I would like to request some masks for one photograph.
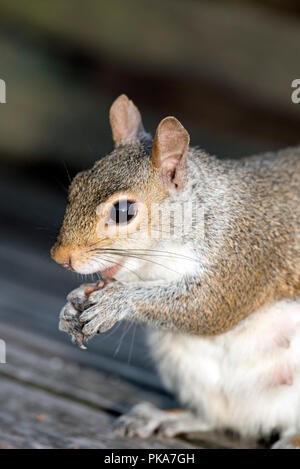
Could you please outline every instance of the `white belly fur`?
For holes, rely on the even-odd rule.
[[[272,429],[277,428],[287,431],[300,431],[300,297],[296,300],[283,300],[253,314],[229,332],[213,338],[208,338],[158,331],[150,331],[150,345],[159,370],[167,388],[178,396],[184,405],[197,409],[216,428],[232,428],[244,435],[268,434]]]

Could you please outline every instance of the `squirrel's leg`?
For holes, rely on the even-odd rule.
[[[211,268],[210,273],[200,278],[196,277],[185,277],[175,282],[141,282],[125,284],[118,282],[112,282],[100,290],[92,292],[83,304],[82,312],[79,318],[75,318],[73,324],[76,334],[79,320],[84,340],[87,341],[99,332],[104,332],[111,328],[115,323],[123,319],[144,323],[148,323],[157,328],[194,334],[208,336],[220,334],[229,330],[253,311],[257,310],[266,301],[268,289],[259,290],[253,284],[253,278],[249,279],[246,286],[241,284],[239,278],[234,278],[234,283],[225,282],[221,274]],[[77,309],[77,303],[81,304],[81,300],[77,298],[79,288],[68,296],[67,310],[72,305]],[[72,336],[72,328],[68,331]]]
[[[273,443],[272,449],[300,449],[300,435],[298,434],[293,434],[289,433],[288,435],[284,436],[278,440],[274,445]]]
[[[93,337],[97,332],[104,332],[109,329],[118,321],[124,319],[144,323],[148,323],[157,328],[201,335],[211,335],[220,334],[230,329],[246,316],[253,309],[250,300],[247,307],[240,305],[236,298],[243,299],[241,294],[240,297],[231,294],[228,298],[235,298],[231,304],[222,288],[212,287],[208,280],[202,283],[197,278],[185,278],[179,281],[167,283],[145,282],[126,284],[122,284],[118,282],[112,283],[101,290],[91,293],[84,306],[84,310],[80,316],[79,320],[82,325],[82,332],[86,341]],[[68,297],[71,303],[76,302],[76,291],[73,299]]]
[[[129,413],[123,415],[116,421],[115,430],[120,436],[147,438],[154,434],[166,437],[171,437],[183,433],[207,431],[212,428],[195,414],[187,410],[160,410],[152,404],[147,402],[143,402],[133,407]]]

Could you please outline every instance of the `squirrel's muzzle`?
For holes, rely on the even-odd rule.
[[[57,247],[55,244],[51,250],[51,256],[55,262],[56,262],[61,265],[65,268],[69,270],[74,270],[73,267],[72,262],[73,262],[71,250],[72,249],[62,246]]]

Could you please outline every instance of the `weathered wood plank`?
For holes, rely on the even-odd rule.
[[[49,393],[24,386],[2,377],[0,389],[1,408],[0,415],[0,447],[29,448],[112,448],[188,448],[192,445],[176,440],[165,440],[161,439],[141,440],[121,438],[115,434],[112,427],[114,418],[109,414],[57,396],[53,396]]]
[[[7,364],[0,366],[0,374],[37,387],[45,389],[53,393],[79,402],[83,402],[89,406],[116,413],[122,413],[126,411],[133,405],[144,400],[148,400],[160,407],[174,407],[174,401],[166,395],[148,391],[122,380],[118,377],[82,366],[73,359],[65,358],[65,347],[53,341],[34,334],[26,333],[10,326],[0,323],[1,337],[5,339],[7,346]]]
[[[63,347],[50,339],[42,338],[34,334],[26,333],[0,322],[0,329],[7,341],[8,352],[6,365],[0,365],[0,396],[2,404],[2,411],[0,411],[0,429],[2,419],[6,419],[13,405],[8,399],[1,383],[9,381],[11,386],[24,389],[25,400],[22,405],[26,405],[27,394],[31,390],[36,390],[61,402],[66,402],[66,412],[69,412],[69,405],[77,405],[92,412],[106,415],[110,426],[112,419],[120,413],[126,412],[132,405],[145,400],[149,401],[162,408],[175,406],[172,399],[162,394],[145,390],[126,382],[115,376],[111,376],[88,368],[77,363],[73,360],[65,358],[65,353],[61,354]],[[165,446],[169,447],[182,447],[179,445],[190,445],[194,447],[211,448],[254,448],[259,447],[255,442],[242,440],[237,437],[220,432],[207,432],[202,434],[196,433],[187,435],[179,440],[171,440],[168,444],[178,446]],[[62,432],[61,446],[77,444],[92,446],[97,444],[95,437],[87,436],[87,440],[80,440],[79,436],[74,440],[67,440]],[[5,439],[0,430],[0,445],[16,445],[14,434]],[[134,440],[127,440],[123,447],[142,447]],[[34,444],[30,439],[34,437],[34,433],[30,433],[31,438],[22,440],[22,445]],[[44,408],[37,408],[36,413],[44,415]],[[59,444],[49,437],[46,444]],[[54,410],[52,422],[54,426],[56,410]],[[44,444],[39,439],[37,444]],[[69,430],[65,429],[66,435]]]
[[[141,337],[145,336],[142,328],[138,327],[134,342],[134,352],[128,361],[132,337],[126,333],[127,324],[116,325],[114,331],[109,331],[90,342],[88,350],[84,352],[73,346],[69,338],[64,334],[58,331],[58,313],[65,300],[28,286],[3,279],[0,273],[0,290],[2,291],[0,299],[0,309],[2,320],[14,327],[24,331],[24,335],[31,332],[33,337],[53,338],[65,357],[72,357],[80,363],[84,363],[109,373],[118,375],[142,385],[162,390],[158,377],[150,365],[150,358],[146,345],[141,343]],[[113,353],[121,342],[122,346],[117,356]]]
[[[178,440],[160,440],[156,439],[144,441],[117,437],[112,430],[114,415],[127,410],[132,405],[143,400],[150,400],[157,405],[164,406],[169,399],[165,396],[141,390],[115,377],[91,370],[65,359],[60,354],[60,346],[53,341],[41,338],[33,334],[28,334],[1,323],[0,329],[7,342],[7,364],[0,366],[0,397],[1,401],[0,420],[0,447],[31,448],[74,448],[181,448],[192,447],[189,443]]]
[[[265,449],[269,447],[267,443],[262,441],[258,442],[252,439],[247,439],[239,437],[239,435],[230,432],[220,431],[211,431],[209,432],[201,432],[189,433],[181,437],[181,439],[190,443],[200,448],[213,449]]]

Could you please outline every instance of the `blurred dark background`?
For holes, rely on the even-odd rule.
[[[291,102],[291,82],[299,77],[300,19],[300,2],[283,0],[239,1],[110,0],[62,0],[54,2],[47,0],[0,0],[0,78],[5,80],[7,88],[7,104],[0,104],[0,230],[0,322],[69,344],[69,338],[57,331],[58,313],[68,291],[82,282],[82,278],[63,270],[51,261],[49,252],[64,212],[66,193],[70,178],[110,151],[112,146],[108,115],[110,105],[119,94],[124,93],[133,99],[142,112],[145,128],[153,134],[158,123],[166,115],[176,115],[191,133],[191,143],[223,157],[235,157],[297,144],[300,140],[300,106]],[[152,386],[159,386],[143,344],[143,333],[141,329],[125,325],[110,333],[93,340],[86,355],[70,345],[68,353],[90,364]]]

